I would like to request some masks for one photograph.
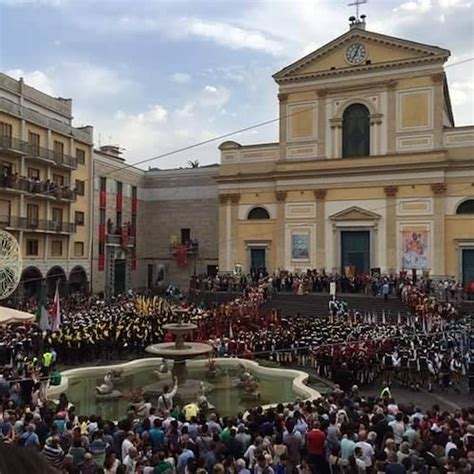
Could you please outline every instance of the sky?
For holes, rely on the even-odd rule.
[[[347,7],[347,0],[0,0],[0,70],[16,78],[24,77],[26,83],[49,94],[73,99],[74,126],[94,125],[95,145],[119,144],[128,163],[137,163],[180,148],[278,117],[277,87],[270,75],[348,30],[348,17],[354,13],[354,7]],[[474,0],[370,0],[360,11],[368,16],[366,29],[450,49],[452,54],[448,65],[474,56]],[[474,124],[474,60],[446,69],[457,126]],[[207,145],[144,163],[141,167],[171,168],[185,166],[189,160],[198,160],[202,165],[219,162],[218,145],[223,139]],[[242,144],[278,141],[277,124],[271,124],[231,137]]]

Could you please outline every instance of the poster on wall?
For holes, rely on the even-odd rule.
[[[428,226],[424,227],[420,226],[416,226],[412,227],[406,227],[401,229],[401,268],[406,269],[416,269],[420,270],[429,268],[429,230]]]
[[[309,260],[309,234],[292,234],[291,244],[292,246],[292,260]]]

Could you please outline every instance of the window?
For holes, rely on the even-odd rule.
[[[59,225],[62,223],[63,219],[63,210],[60,208],[53,208],[52,211],[52,218],[53,222],[57,225]]]
[[[137,188],[136,186],[132,186],[132,197],[133,199],[137,199]]]
[[[256,207],[252,209],[251,209],[248,215],[248,219],[251,220],[261,220],[270,219],[270,216],[268,212],[265,208],[260,207]]]
[[[131,217],[132,220],[131,221],[132,232],[134,236],[136,236],[136,232],[137,228],[136,229],[137,222],[137,218],[136,214],[133,214]]]
[[[3,137],[7,137],[11,138],[12,136],[12,126],[13,125],[2,122],[0,122],[0,136]]]
[[[54,141],[54,145],[53,146],[54,150],[54,154],[62,157],[64,154],[64,145],[63,143],[58,141]]]
[[[77,257],[82,257],[84,254],[84,242],[75,242],[74,245],[74,256]]]
[[[456,214],[474,214],[474,199],[470,199],[461,203],[458,207],[456,211]]]
[[[121,211],[117,211],[116,214],[116,227],[119,232],[122,226],[122,213]]]
[[[9,200],[0,200],[0,226],[6,225],[4,226],[6,226],[10,225],[11,203]]]
[[[39,254],[39,249],[38,240],[34,239],[27,239],[26,242],[26,254],[29,256],[38,256]]]
[[[181,231],[181,244],[186,244],[190,242],[191,238],[190,233],[190,229],[188,228],[182,228]]]
[[[353,104],[345,109],[343,116],[343,157],[349,157],[370,156],[370,123],[369,110],[362,104]]]
[[[55,174],[53,174],[53,181],[57,186],[64,187],[64,182],[65,180],[63,175]]]
[[[28,150],[31,155],[38,155],[39,153],[40,141],[40,135],[36,133],[32,132],[29,132],[28,137]]]
[[[85,194],[85,184],[83,180],[76,180],[75,182],[76,194],[82,196],[86,195]]]
[[[40,177],[40,170],[38,169],[32,168],[28,168],[28,177],[31,178],[39,179]]]
[[[117,187],[116,190],[117,194],[122,194],[123,190],[123,186],[122,182],[117,181],[116,183]]]
[[[81,149],[76,149],[76,159],[78,164],[83,165],[85,164],[85,151]]]
[[[102,191],[106,191],[107,185],[107,178],[105,177],[101,177],[100,180],[100,190]]]
[[[27,226],[30,228],[34,228],[38,227],[39,215],[39,206],[34,204],[28,204],[27,207]]]
[[[84,224],[84,212],[80,211],[75,211],[75,224],[79,226],[83,226]]]
[[[100,209],[99,212],[99,224],[104,225],[105,225],[106,216],[106,212],[105,209]]]
[[[54,257],[62,256],[62,241],[60,240],[53,240],[51,244],[51,256],[56,256]]]

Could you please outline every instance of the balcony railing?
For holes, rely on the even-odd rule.
[[[27,150],[27,143],[24,141],[17,138],[12,137],[8,136],[0,136],[0,149],[3,151],[7,151],[21,154],[25,154]]]
[[[199,251],[199,244],[197,240],[192,240],[192,241],[181,245],[185,245],[186,249],[188,255],[197,255]],[[178,246],[182,244],[175,243],[171,243],[173,244],[170,244],[170,251],[174,256],[177,252]]]
[[[25,230],[64,233],[74,233],[76,229],[76,225],[74,223],[62,222],[58,222],[50,220],[36,219],[13,216],[0,215],[0,228]]]
[[[70,169],[77,169],[77,162],[76,158],[62,153],[58,153],[53,150],[26,142],[17,138],[6,136],[0,136],[0,150],[13,152],[23,154],[30,158],[36,158],[48,161],[54,163],[56,166],[63,167]]]
[[[32,158],[37,158],[49,161],[54,163],[55,165],[72,169],[77,169],[77,161],[74,157],[64,154],[56,152],[47,148],[32,144],[27,144],[26,151],[27,149],[27,157]]]
[[[122,235],[118,234],[107,234],[106,237],[106,243],[116,245],[121,245],[122,243]],[[133,246],[135,243],[135,237],[130,235],[128,235],[128,246]]]
[[[47,181],[32,181],[26,178],[22,177],[19,178],[15,176],[0,176],[0,188],[8,189],[41,196],[48,198],[53,198],[59,200],[66,200],[71,202],[76,200],[76,194],[74,190],[67,188],[57,186],[55,183]]]

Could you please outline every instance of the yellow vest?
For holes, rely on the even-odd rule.
[[[51,352],[45,352],[43,355],[43,363],[45,367],[50,367],[50,366],[52,362],[53,356]]]
[[[381,392],[380,394],[380,398],[390,398],[392,397],[391,392],[389,387],[384,387]]]

